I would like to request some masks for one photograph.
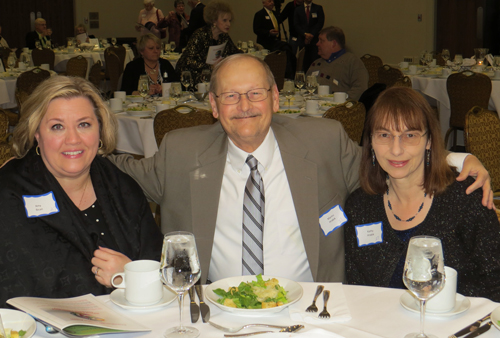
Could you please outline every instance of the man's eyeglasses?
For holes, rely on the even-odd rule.
[[[403,145],[410,146],[417,146],[420,142],[421,138],[427,134],[427,132],[421,134],[417,132],[406,132],[398,136],[393,135],[390,133],[381,131],[383,132],[376,132],[372,134],[372,141],[376,144],[381,145],[385,145],[392,144],[394,138],[398,137]]]
[[[257,102],[265,100],[268,96],[268,92],[270,92],[271,88],[267,89],[263,88],[256,88],[249,91],[245,93],[229,92],[222,93],[219,95],[215,95],[216,98],[219,98],[221,103],[225,105],[231,105],[239,103],[242,95],[246,95],[249,101],[253,102]]]

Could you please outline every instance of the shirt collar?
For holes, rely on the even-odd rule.
[[[346,53],[346,51],[344,48],[339,51],[331,54],[330,58],[327,61],[326,59],[327,63],[330,63]]]
[[[269,128],[269,131],[261,145],[251,154],[258,160],[259,164],[259,172],[263,168],[261,174],[268,169],[272,162],[272,159],[274,155],[276,141],[275,136],[271,128]],[[246,165],[245,161],[250,154],[237,147],[229,137],[228,139],[228,159],[233,169],[239,172],[243,169]]]

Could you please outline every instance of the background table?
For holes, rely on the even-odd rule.
[[[154,120],[153,118],[143,119],[129,115],[125,113],[116,114],[119,123],[117,144],[116,149],[120,152],[142,155],[146,157],[152,157],[158,150],[158,148],[154,134],[153,124]]]
[[[353,319],[345,323],[323,323],[313,324],[293,322],[290,318],[288,308],[281,312],[263,317],[245,317],[230,314],[219,309],[208,301],[211,311],[211,321],[224,326],[234,326],[252,323],[270,323],[281,325],[304,324],[305,328],[302,332],[316,328],[322,328],[348,338],[373,338],[377,337],[394,338],[403,338],[405,334],[419,331],[419,314],[408,311],[400,305],[399,300],[404,290],[359,286],[342,286]],[[179,318],[178,305],[176,301],[163,308],[149,311],[128,311],[120,308],[109,301],[109,296],[101,296],[100,299],[113,309],[151,328],[152,332],[115,335],[111,335],[107,337],[162,337],[163,332],[168,328],[178,325]],[[471,308],[465,312],[451,317],[444,317],[426,316],[425,331],[441,337],[447,337],[489,313],[500,305],[484,298],[470,298]],[[190,324],[189,303],[185,296],[184,313],[184,323],[194,326],[200,330],[200,337],[223,337],[223,333],[208,324],[204,324],[201,319],[195,324]],[[304,298],[312,300],[317,283],[300,283],[304,289]],[[44,330],[42,325],[38,323],[37,337],[54,338],[63,338],[60,334],[48,335]],[[480,337],[488,338],[500,337],[500,331],[493,327]],[[328,283],[322,283],[327,290],[333,286]],[[289,335],[277,334],[271,336],[285,337]],[[323,305],[322,300],[318,300],[318,307]],[[330,302],[336,296],[332,293]],[[257,327],[256,331],[262,330]]]

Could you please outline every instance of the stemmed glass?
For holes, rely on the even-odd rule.
[[[248,46],[247,42],[243,41],[242,43],[241,50],[245,53],[249,52],[248,51]]]
[[[294,83],[290,80],[285,80],[283,89],[283,93],[285,97],[288,101],[288,107],[290,110],[290,103],[291,99],[295,94]]]
[[[179,99],[180,99],[182,91],[181,83],[177,82],[175,82],[171,84],[170,92],[171,96],[174,100],[175,102],[176,107]]]
[[[13,68],[15,67],[17,59],[14,53],[12,52],[11,52],[7,60],[7,64],[9,68],[11,73],[13,72]]]
[[[304,86],[305,84],[305,75],[303,71],[297,71],[295,75],[294,83],[297,88],[299,91],[299,93]]]
[[[250,48],[254,48],[254,42],[251,40],[249,40],[248,42],[248,46],[249,50]]]
[[[312,75],[311,76],[307,76],[306,89],[309,93],[309,94],[311,97],[318,86],[316,76]]]
[[[496,55],[495,55],[493,59],[494,63],[493,67],[495,71],[500,69],[500,56]]]
[[[117,42],[117,39],[114,37],[112,37],[111,40],[113,46],[114,48]]]
[[[149,80],[147,76],[141,76],[138,83],[138,89],[140,96],[142,96],[145,101],[146,97],[149,95]],[[144,100],[143,103],[143,107],[145,106],[145,102]]]
[[[169,54],[171,51],[171,45],[169,43],[165,43],[164,48],[166,54]]]
[[[237,47],[240,51],[242,48],[242,41],[240,40],[239,39],[237,43]]]
[[[456,54],[454,60],[455,65],[460,68],[462,66],[463,62],[463,58],[461,54]]]
[[[427,66],[427,70],[430,70],[431,67],[430,66],[433,60],[433,57],[432,53],[425,53],[424,58],[425,65]]]
[[[441,56],[445,62],[445,67],[447,67],[447,63],[450,58],[450,51],[447,49],[443,49],[441,55]]]
[[[403,274],[403,281],[409,291],[413,293],[420,301],[420,333],[411,333],[405,336],[405,338],[438,338],[433,335],[426,335],[424,332],[425,310],[427,300],[439,293],[443,289],[445,282],[445,277],[444,262],[441,239],[429,236],[417,236],[411,238],[409,244]]]
[[[171,41],[170,44],[171,51],[174,52],[176,47],[176,45],[175,41]]]
[[[189,100],[191,97],[189,90],[189,88],[192,84],[192,76],[190,71],[182,71],[181,76],[181,81],[182,85],[187,89],[185,90],[189,93],[188,98]]]
[[[31,59],[29,54],[25,52],[22,52],[20,56],[20,61],[25,64],[26,68],[28,68],[30,64]]]
[[[180,318],[180,325],[167,330],[164,334],[165,338],[178,337],[188,337],[193,338],[199,336],[199,331],[193,327],[182,326],[183,302],[184,293],[198,281],[201,275],[201,271],[194,235],[188,232],[172,232],[165,235],[163,244],[161,262],[161,279],[163,283],[178,294]]]

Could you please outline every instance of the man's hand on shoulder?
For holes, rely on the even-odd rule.
[[[491,188],[491,180],[488,172],[482,164],[476,157],[472,155],[468,155],[465,159],[463,164],[463,168],[460,174],[457,178],[457,181],[461,181],[465,180],[468,176],[472,176],[476,178],[475,182],[467,188],[466,193],[469,194],[477,189],[482,187],[483,191],[483,195],[482,204],[490,209],[494,209],[495,208],[493,200],[493,192]]]

